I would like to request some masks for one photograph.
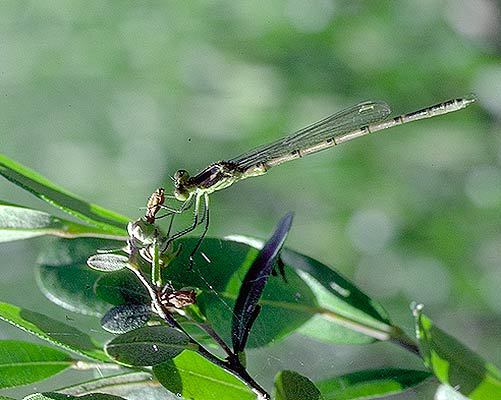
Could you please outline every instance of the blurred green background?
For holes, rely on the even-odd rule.
[[[170,177],[179,167],[195,172],[211,162],[232,157],[357,102],[370,99],[387,100],[396,115],[475,91],[479,103],[460,112],[396,128],[273,169],[265,176],[247,180],[212,196],[211,236],[239,234],[267,237],[280,217],[292,209],[296,218],[287,245],[337,268],[385,306],[396,321],[413,331],[409,302],[420,301],[437,324],[501,367],[501,57],[501,4],[494,0],[346,1],[329,0],[144,2],[58,1],[41,0],[29,2],[0,1],[0,151],[85,198],[136,219],[149,194],[160,185],[171,187]],[[290,368],[314,378],[323,378],[367,367],[392,366],[419,367],[419,361],[386,343],[364,346],[331,346],[294,336],[270,348],[251,352],[250,365],[255,377],[269,387],[275,371]],[[1,245],[0,300],[64,318],[69,313],[53,305],[34,289],[33,266],[46,238]],[[0,199],[55,212],[50,208],[2,179],[0,186]],[[27,337],[1,323],[0,337]],[[36,387],[49,389],[54,380]]]

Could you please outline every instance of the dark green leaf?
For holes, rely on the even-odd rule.
[[[116,213],[94,204],[89,203],[51,182],[34,171],[27,168],[3,155],[0,154],[0,174],[10,181],[60,209],[93,225],[100,227],[102,232],[122,236],[126,233],[125,229],[129,219]]]
[[[85,265],[79,266],[56,266],[42,265],[36,267],[35,271],[38,285],[41,291],[45,294],[48,299],[67,310],[86,315],[91,315],[100,317],[110,308],[109,303],[101,299],[96,295],[95,290],[96,283],[103,274],[92,270]]]
[[[65,240],[61,239],[52,240],[39,257],[39,262],[43,264],[36,269],[38,285],[47,297],[52,301],[68,310],[88,315],[94,315],[100,317],[110,308],[109,304],[139,303],[148,301],[148,297],[143,287],[129,271],[123,271],[106,274],[90,269],[86,263],[88,258],[100,249],[111,249],[123,246],[123,242],[109,241],[88,238],[84,239]],[[101,278],[105,278],[104,287],[99,283]]]
[[[360,371],[316,382],[318,388],[326,400],[340,400],[363,399],[379,398],[382,396],[402,392],[421,383],[431,376],[430,372],[390,368],[389,369],[371,370]]]
[[[144,326],[149,319],[152,313],[150,304],[125,304],[123,305],[119,305],[112,308],[105,314],[101,320],[101,325],[106,331],[117,334],[125,333]]]
[[[104,390],[109,393],[123,393],[125,388],[130,385],[146,384],[150,384],[152,379],[151,373],[147,372],[128,372],[95,379],[60,389],[57,391],[66,394],[76,396],[84,395],[97,390]]]
[[[189,339],[185,334],[178,330],[167,326],[149,326],[136,329],[121,335],[108,342],[105,348],[106,353],[112,358],[118,362],[126,365],[141,366],[150,366],[159,364],[173,358],[187,348],[194,348],[189,343]]]
[[[128,257],[122,255],[116,254],[97,254],[90,257],[87,261],[87,265],[91,268],[100,271],[107,272],[111,272],[121,270],[129,267],[129,262]]]
[[[232,241],[210,238],[204,240],[201,250],[211,261],[211,264],[198,254],[195,258],[195,263],[193,271],[188,270],[188,255],[196,242],[195,238],[182,239],[183,251],[164,271],[164,282],[171,281],[175,287],[195,287],[200,289],[201,294],[197,296],[197,303],[209,322],[217,332],[227,343],[231,343],[231,314],[242,283],[242,278],[258,254],[256,249],[245,244]],[[262,346],[286,336],[298,328],[317,313],[317,303],[310,288],[302,281],[294,271],[286,267],[287,284],[280,278],[271,277],[267,284],[260,302],[261,312],[253,326],[247,347],[255,347]]]
[[[2,202],[0,202],[0,242],[5,242],[29,238],[46,235],[50,235],[68,238],[85,237],[110,237],[111,235],[103,232],[101,228],[80,224],[52,216],[44,212]]]
[[[62,371],[72,365],[73,361],[71,357],[67,354],[58,350],[42,345],[26,342],[14,340],[0,340],[0,388],[4,388],[24,385],[45,379]]]
[[[52,239],[46,247],[44,247],[38,258],[37,262],[44,265],[57,266],[83,265],[87,267],[86,263],[89,257],[95,254],[100,250],[116,250],[124,247],[125,243],[124,241],[96,239],[97,238],[78,238],[73,240],[61,239]]]
[[[322,400],[323,398],[317,387],[307,378],[293,371],[280,371],[275,378],[275,400]]]
[[[220,400],[255,400],[256,397],[246,385],[238,379],[221,368],[211,363],[197,353],[189,351],[186,351],[175,358],[167,362],[153,367],[153,371],[156,377],[163,386],[173,393],[178,393],[187,399]]]
[[[91,337],[77,329],[38,313],[5,303],[0,303],[0,319],[10,323],[19,328],[35,335],[56,345],[81,355],[102,361],[110,361],[104,353],[94,342]]]
[[[422,306],[416,306],[414,312],[416,319],[416,330],[419,341],[420,351],[426,364],[435,375],[440,382],[450,385],[464,395],[473,400],[501,398],[501,373],[495,366],[485,361],[478,355],[451,336],[434,325],[430,319],[421,312]]]
[[[106,394],[100,393],[94,393],[82,396],[73,396],[65,394],[59,393],[49,392],[44,393],[37,393],[27,396],[22,400],[126,400],[121,397],[113,395]]]
[[[5,396],[0,395],[0,400],[15,400],[15,399]]]
[[[286,238],[291,226],[293,216],[290,212],[280,221],[273,235],[266,243],[255,259],[247,272],[241,285],[239,291],[232,314],[232,323],[231,330],[233,347],[234,353],[239,353],[244,350],[250,330],[260,311],[260,307],[258,304],[266,284],[271,274],[277,258]]]
[[[111,273],[100,277],[95,284],[95,292],[98,298],[104,300],[110,304],[117,305],[133,303],[138,304],[146,303],[151,301],[145,288],[129,270],[124,270]]]

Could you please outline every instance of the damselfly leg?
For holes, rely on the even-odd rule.
[[[204,229],[195,246],[189,255],[190,269],[193,267],[194,256],[200,247],[208,230],[209,224],[209,197],[207,193],[203,192],[201,193],[197,193],[190,197],[195,198],[186,200],[185,204],[189,202],[194,202],[193,220],[190,226],[177,232],[172,235],[169,235],[167,239],[162,246],[161,252],[166,250],[173,241],[188,234],[197,228],[201,224],[205,222]],[[184,211],[192,207],[180,207]],[[201,201],[203,197],[203,205]]]

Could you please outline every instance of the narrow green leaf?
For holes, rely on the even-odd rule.
[[[71,357],[65,353],[55,349],[42,345],[26,342],[14,340],[0,340],[0,388],[4,388],[24,385],[45,379],[62,371],[72,365],[73,361]]]
[[[104,232],[101,228],[80,224],[52,216],[44,212],[7,203],[0,201],[0,242],[5,242],[29,238],[46,235],[50,235],[67,238],[86,237],[116,238],[117,236]]]
[[[293,371],[289,371],[285,370],[278,373],[275,378],[275,400],[322,400],[324,399],[317,387],[307,378]]]
[[[81,355],[101,361],[109,361],[109,359],[88,335],[70,326],[58,321],[44,315],[9,304],[0,302],[0,319],[1,319],[19,328],[35,335],[56,345]]]
[[[68,395],[79,396],[88,394],[97,390],[104,390],[111,394],[116,393],[123,393],[125,388],[130,385],[146,384],[150,385],[152,380],[152,375],[148,372],[128,372],[105,377],[94,379],[56,390],[59,392]]]
[[[30,192],[41,199],[64,211],[93,225],[100,227],[103,232],[116,235],[122,235],[126,234],[125,228],[130,219],[111,211],[97,205],[86,202],[68,191],[58,186],[34,171],[10,159],[4,155],[0,154],[0,174],[15,184]]]
[[[195,264],[192,272],[186,268],[189,264],[188,255],[196,242],[196,238],[187,238],[182,240],[182,251],[164,271],[164,282],[171,281],[174,287],[194,287],[199,289],[201,293],[197,297],[197,304],[212,326],[227,343],[231,343],[231,314],[242,283],[242,279],[258,253],[256,249],[245,244],[233,241],[211,238],[205,239],[200,250],[211,260],[210,264],[198,254],[195,257]],[[294,271],[286,267],[287,283],[279,277],[273,277],[269,279],[260,301],[261,311],[252,327],[247,346],[253,348],[262,346],[285,337],[298,328],[317,313],[317,303],[311,290],[299,277]]]
[[[129,267],[129,261],[128,257],[122,255],[116,254],[97,254],[90,257],[87,261],[87,265],[91,268],[100,271],[107,272],[111,272],[121,270]]]
[[[187,348],[194,348],[190,344],[187,336],[179,330],[165,326],[147,326],[128,332],[116,337],[106,344],[105,349],[106,353],[112,358],[118,362],[126,365],[141,366],[151,366],[159,364],[173,358]]]
[[[340,400],[363,399],[379,398],[386,395],[402,392],[421,383],[432,375],[429,372],[423,371],[388,368],[390,369],[368,370],[360,371],[316,382],[318,388],[326,400]]]
[[[282,253],[282,260],[296,271],[301,278],[307,283],[315,295],[320,306],[316,318],[301,328],[300,333],[309,335],[325,341],[337,343],[365,343],[375,340],[389,340],[393,331],[388,315],[382,306],[368,296],[347,279],[333,269],[311,258],[288,249],[284,249]],[[340,326],[353,332],[347,334],[345,330],[339,330]]]
[[[394,331],[387,313],[382,306],[333,269],[311,258],[284,247],[281,254],[282,261],[299,276],[302,281],[307,284],[314,295],[318,307],[309,310],[311,318],[304,323],[298,330],[298,332],[326,342],[335,343],[361,344],[370,343],[377,339],[382,340],[390,339]],[[262,241],[243,236],[236,236],[228,238],[258,248],[262,247]]]
[[[169,361],[153,367],[153,371],[155,376],[163,386],[173,393],[179,394],[188,399],[219,400],[255,400],[256,396],[245,384],[235,377],[216,365],[211,363],[197,353],[190,351],[186,351]]]
[[[37,393],[27,396],[22,400],[126,400],[121,397],[113,395],[100,393],[94,393],[82,396],[73,396],[66,394],[51,392],[47,392],[45,393]]]
[[[433,372],[440,382],[447,384],[472,400],[491,399],[501,398],[501,373],[495,366],[485,361],[478,355],[454,338],[435,326],[431,320],[421,312],[423,306],[417,306],[413,309],[416,320],[416,331],[419,342],[420,351],[427,366]]]
[[[15,399],[5,396],[0,395],[0,400],[15,400]]]

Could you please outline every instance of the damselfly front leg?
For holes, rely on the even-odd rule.
[[[150,224],[154,224],[157,219],[159,219],[176,214],[181,214],[186,210],[190,208],[193,202],[193,198],[190,198],[182,204],[182,206],[178,208],[169,207],[164,204],[166,198],[175,198],[175,196],[165,195],[165,190],[161,187],[156,190],[150,197],[147,204],[145,216],[146,221],[150,223]],[[156,216],[160,209],[166,210],[168,212],[165,214],[160,216]]]

